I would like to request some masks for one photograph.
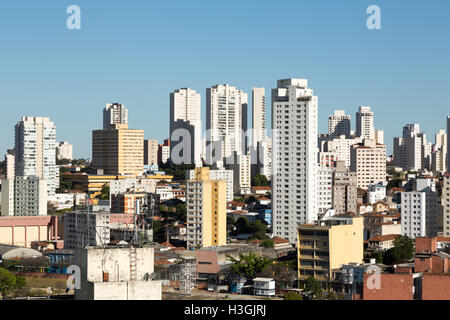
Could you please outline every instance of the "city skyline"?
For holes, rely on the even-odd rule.
[[[226,4],[204,2],[187,3],[179,2],[151,4],[137,0],[134,7],[116,3],[78,1],[82,14],[81,30],[67,30],[65,26],[69,1],[42,3],[18,1],[0,5],[0,12],[7,13],[0,23],[0,36],[5,46],[0,64],[4,77],[0,77],[0,107],[4,111],[0,123],[0,152],[4,154],[13,147],[13,126],[23,116],[37,116],[50,117],[57,127],[57,140],[73,143],[75,158],[91,158],[91,130],[101,129],[101,110],[106,103],[121,102],[130,110],[129,120],[130,128],[145,130],[145,138],[161,141],[169,136],[169,93],[178,88],[190,87],[201,94],[202,120],[205,128],[206,88],[225,83],[251,94],[251,87],[265,87],[267,101],[271,101],[270,90],[275,88],[277,79],[294,78],[307,78],[319,99],[319,133],[327,133],[327,116],[341,109],[351,116],[352,130],[355,130],[355,114],[359,106],[371,106],[375,120],[374,126],[384,131],[388,154],[392,154],[393,137],[401,135],[402,125],[418,122],[430,141],[440,129],[444,129],[450,95],[447,88],[450,83],[445,71],[448,65],[449,35],[444,31],[450,24],[445,15],[450,4],[444,1],[437,1],[430,4],[401,1],[395,3],[381,2],[382,30],[368,30],[366,25],[368,1],[320,4],[290,2],[288,12],[284,6],[249,1],[243,4],[231,1]],[[236,42],[235,50],[222,48],[221,42],[202,41],[215,38]],[[289,41],[293,37],[303,38],[302,42]],[[303,43],[310,43],[309,50],[303,50]],[[271,114],[271,106],[267,102],[267,114]],[[221,25],[232,20],[225,30]],[[269,41],[276,36],[278,45]],[[27,4],[28,10],[23,11],[22,4]],[[168,37],[177,41],[167,42]],[[35,19],[36,12],[41,19]]]

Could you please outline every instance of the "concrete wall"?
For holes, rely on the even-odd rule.
[[[162,296],[161,283],[160,281],[139,281],[135,282],[113,282],[95,283],[93,286],[93,296],[94,300],[161,300]]]
[[[340,225],[332,227],[329,233],[329,247],[330,275],[332,269],[340,268],[344,264],[353,262],[356,263],[362,263],[364,251],[364,227],[363,223],[364,219],[360,217],[356,218],[353,218],[353,224],[349,225]]]
[[[380,278],[380,289],[372,289],[368,288],[368,278],[376,275],[365,273],[364,276],[363,300],[413,300],[413,274],[379,274]]]
[[[428,274],[424,273],[422,277],[422,300],[450,300],[450,274],[445,275],[441,274]]]
[[[87,251],[86,268],[87,266],[87,280],[91,282],[103,282],[103,272],[108,273],[109,275],[109,281],[130,281],[130,251],[135,248],[110,248],[106,249],[100,248],[89,248]],[[154,248],[136,248],[136,272],[137,280],[142,280],[146,273],[150,274],[154,272]],[[81,255],[86,255],[86,251],[81,250]]]
[[[80,300],[161,300],[161,282],[157,281],[144,281],[144,276],[147,272],[150,276],[154,270],[154,249],[149,247],[141,248],[103,248],[98,247],[94,248],[82,249],[76,251],[77,263],[81,270],[81,289],[75,291],[75,299]],[[131,275],[130,258],[136,250],[135,258],[136,280],[131,281]],[[107,279],[104,283],[104,273],[108,274]]]
[[[210,274],[214,274],[218,272],[220,270],[220,266],[218,265],[218,261],[217,252],[212,251],[198,250],[196,252],[196,270],[197,274],[202,273]]]

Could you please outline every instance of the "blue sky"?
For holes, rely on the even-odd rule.
[[[73,143],[75,157],[91,157],[91,130],[102,127],[102,109],[107,102],[120,102],[128,106],[130,127],[145,130],[145,138],[162,140],[168,136],[169,92],[176,88],[191,87],[202,94],[202,113],[205,107],[205,88],[218,83],[228,83],[250,93],[253,86],[264,86],[269,94],[278,79],[292,77],[308,78],[310,86],[319,98],[319,128],[322,133],[327,131],[327,117],[335,108],[343,109],[352,116],[353,129],[355,113],[359,105],[371,105],[375,114],[375,128],[385,130],[385,141],[391,151],[393,136],[400,135],[404,123],[419,123],[432,142],[438,129],[445,128],[445,117],[450,114],[450,0],[417,1],[371,0],[322,1],[288,0],[283,1],[231,0],[154,1],[150,0],[115,1],[97,0],[2,0],[0,6],[0,155],[14,146],[14,126],[22,116],[49,116],[57,125],[57,139]],[[67,30],[66,25],[66,8],[73,3],[81,7],[81,30]],[[381,30],[368,30],[366,26],[366,8],[373,3],[381,7]]]

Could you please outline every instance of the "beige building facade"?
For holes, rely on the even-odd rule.
[[[93,157],[93,167],[96,169],[104,169],[104,174],[113,175],[135,176],[142,175],[144,162],[144,130],[128,129],[128,125],[123,124],[113,125],[108,129],[93,131],[92,151]]]

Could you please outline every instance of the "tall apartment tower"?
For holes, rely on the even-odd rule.
[[[413,185],[413,189],[414,190],[402,193],[401,202],[401,220],[402,235],[405,235],[411,238],[422,237],[433,237],[437,236],[442,222],[441,218],[443,209],[439,200],[438,192],[436,192],[435,183],[430,179],[417,179]],[[446,193],[443,189],[443,195]]]
[[[59,170],[56,164],[56,149],[57,145],[56,138],[56,129],[54,124],[48,117],[23,117],[21,121],[15,126],[15,176],[20,176],[27,177],[34,176],[47,182],[47,193],[50,197],[55,194],[55,190],[59,187]]]
[[[358,112],[356,112],[356,136],[365,138],[363,139],[368,139],[375,140],[374,118],[373,113],[370,106],[360,106]]]
[[[357,176],[356,172],[351,172],[348,167],[346,167],[344,161],[336,161],[335,166],[333,172],[333,184],[332,188],[333,198],[333,207],[336,214],[342,214],[352,212],[356,213],[357,191]]]
[[[12,150],[8,150],[6,156],[5,154],[6,170],[6,179],[14,179],[15,175],[15,152],[13,148]]]
[[[171,142],[170,149],[172,161],[176,164],[197,164],[201,163],[201,95],[194,90],[187,88],[182,88],[170,93],[170,138]]]
[[[424,148],[425,143],[426,145],[426,137],[424,133],[420,133],[420,128],[419,124],[408,124],[403,127],[403,134],[401,138],[394,138],[394,164],[408,170],[419,170],[423,168],[423,161],[425,157]]]
[[[158,141],[156,140],[144,140],[144,165],[150,166],[157,165],[158,165]]]
[[[64,159],[73,160],[73,145],[67,142],[63,141],[64,142],[59,142],[59,143],[56,149],[57,159],[59,160]]]
[[[435,172],[447,172],[446,162],[447,156],[447,140],[448,138],[445,130],[440,130],[435,136],[435,142],[434,149],[432,153],[432,159],[431,163],[432,163],[431,169]]]
[[[241,90],[227,84],[220,84],[206,89],[206,119],[207,141],[207,159],[210,164],[231,156],[233,152],[237,152],[239,155],[247,153],[246,146],[246,140],[243,131],[247,129],[247,119],[248,95]]]
[[[252,138],[252,145],[255,149],[258,145],[258,143],[262,142],[267,136],[266,127],[266,103],[265,88],[252,88],[252,127],[253,131]]]
[[[380,144],[384,144],[384,131],[382,130],[375,130],[375,139],[376,143]]]
[[[346,139],[350,137],[351,125],[351,119],[350,115],[346,115],[344,110],[335,110],[333,115],[329,115],[328,124],[328,132],[330,137],[340,137],[341,135],[345,135]]]
[[[445,174],[444,176],[444,180],[442,190],[442,198],[443,218],[443,236],[448,237],[450,237],[450,174]]]
[[[286,79],[277,81],[277,88],[272,90],[272,125],[273,129],[272,146],[272,203],[273,217],[272,228],[274,235],[288,239],[292,244],[296,242],[298,224],[310,223],[317,220],[316,193],[317,173],[317,165],[318,97],[313,95],[313,90],[308,87],[307,79]]]
[[[226,245],[227,238],[226,231],[226,204],[227,190],[226,181],[222,180],[211,180],[208,167],[199,167],[195,169],[195,178],[187,181],[186,195],[187,205],[187,247],[190,249],[201,247],[205,247]]]
[[[128,111],[123,104],[117,103],[113,103],[111,104],[106,104],[106,106],[103,111],[103,129],[109,129],[111,125],[120,124],[124,124],[128,125]]]
[[[365,139],[362,143],[356,144],[351,147],[351,171],[356,172],[357,176],[357,188],[366,189],[371,185],[386,181],[386,146],[378,144],[373,140]]]
[[[166,164],[167,162],[170,158],[170,147],[171,143],[170,139],[165,139],[163,144],[159,144],[158,147],[157,159],[158,165],[162,164]]]
[[[99,130],[92,131],[92,156],[94,169],[103,169],[104,174],[111,175],[118,175],[137,176],[142,175],[144,162],[144,130],[128,129],[128,124],[117,124],[109,126],[109,129]]]
[[[447,161],[447,172],[450,172],[450,116],[447,116]]]
[[[252,174],[264,174],[269,181],[271,178],[271,138],[267,135],[266,122],[266,101],[265,88],[252,88],[252,138],[251,161]]]

